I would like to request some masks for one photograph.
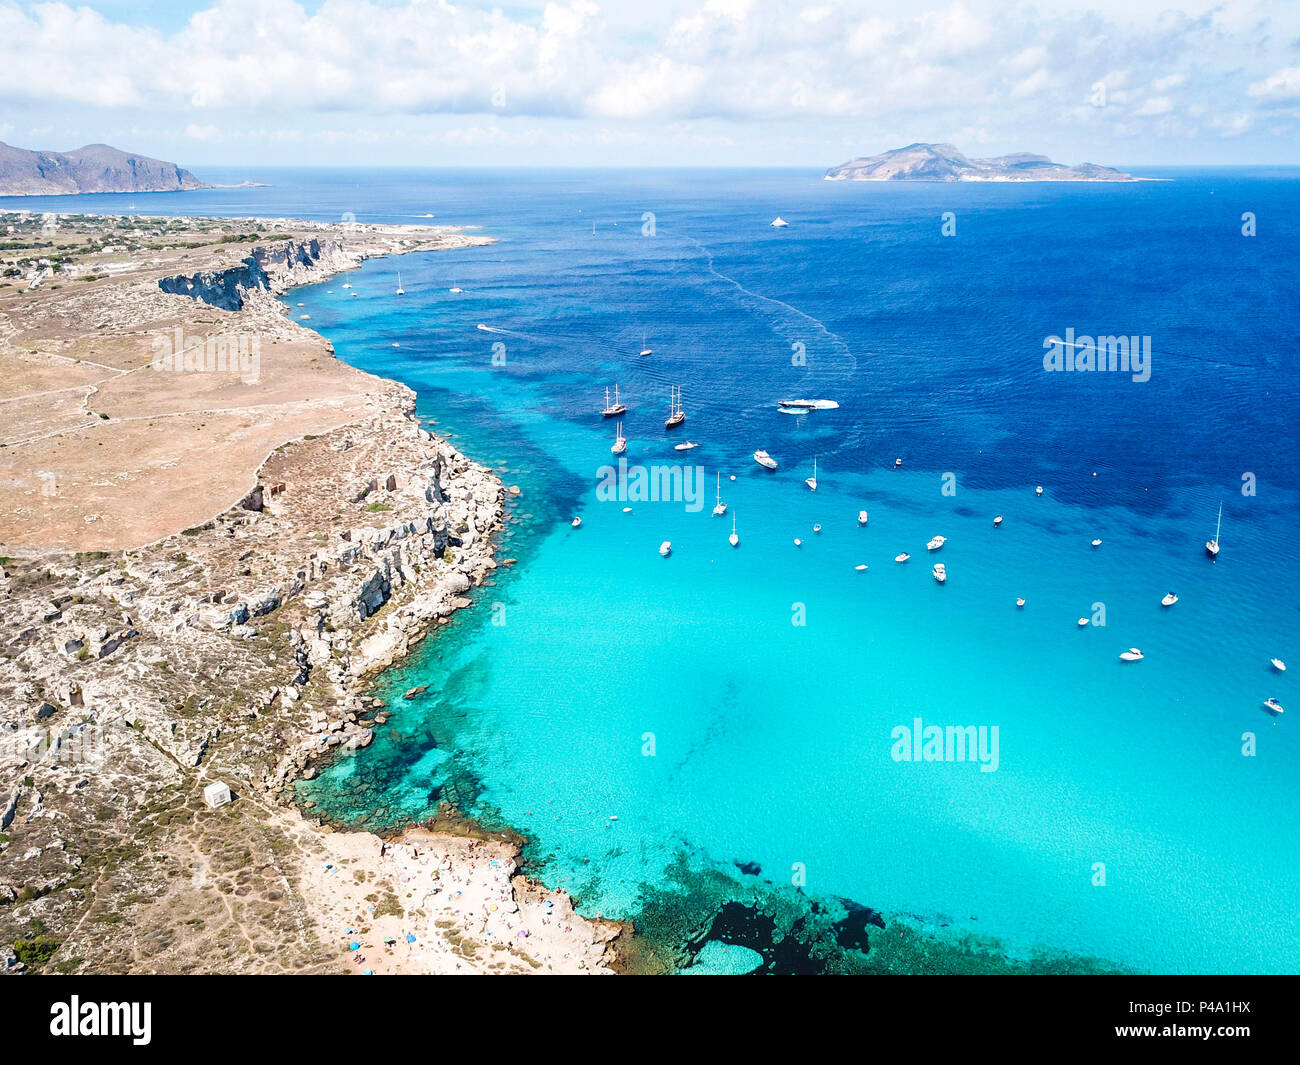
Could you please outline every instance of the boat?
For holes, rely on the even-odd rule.
[[[449,289],[449,293],[454,294],[460,294],[463,290],[458,286],[453,279],[453,286]]]
[[[813,532],[818,534],[822,531],[822,526],[818,523],[819,524],[814,524],[813,528]]]
[[[1138,648],[1131,648],[1119,655],[1120,660],[1127,662],[1132,662],[1141,661],[1144,657],[1143,653]]]
[[[854,567],[857,572],[864,572],[868,570],[868,566],[865,564],[860,564]]]
[[[476,327],[478,330],[485,331],[490,331],[490,327],[483,323],[478,323]]]
[[[738,546],[740,541],[736,529],[736,519],[733,512],[733,528],[729,538],[729,542],[733,548]]]
[[[817,487],[817,458],[815,455],[814,460],[814,467],[812,476],[805,479],[805,483],[811,491],[816,491]]]
[[[1022,597],[1018,597],[1016,600],[1016,604],[1017,608],[1023,608],[1026,604],[1026,599]]]
[[[659,548],[659,554],[663,557],[668,557],[671,553],[671,542],[666,540],[667,541],[662,542]]]
[[[405,291],[402,286],[400,274],[400,269],[397,273],[397,282],[396,295],[404,295]]]
[[[1278,658],[1271,658],[1270,661],[1271,666],[1278,672],[1286,672],[1286,666],[1284,662]]]
[[[802,547],[802,540],[799,538],[795,538],[793,541],[794,546],[798,547]]]
[[[946,569],[943,563],[937,563],[932,568],[932,574],[936,582],[941,584],[945,583],[947,578]]]
[[[648,356],[652,354],[652,350],[646,345],[646,336],[643,332],[643,346],[639,353],[640,356]]]
[[[858,524],[861,526],[868,524],[868,512],[864,509],[859,511],[858,518]]]
[[[896,458],[893,468],[898,469],[902,467],[903,461],[900,456],[900,458]]]
[[[678,451],[689,451],[699,446],[699,444],[688,440],[688,441],[674,445],[674,449]]]
[[[1082,628],[1088,626],[1090,622],[1088,617],[1080,617],[1077,622],[1078,627]]]
[[[777,469],[778,465],[777,461],[772,458],[767,451],[762,449],[755,451],[753,456],[756,462],[760,465],[769,470],[773,470]]]
[[[352,287],[350,283],[344,283],[342,286],[343,289],[349,289]]]
[[[680,386],[673,388],[672,394],[670,415],[665,423],[665,429],[671,429],[683,423],[685,419],[685,413],[681,406],[680,391]]]
[[[1170,607],[1179,601],[1179,597],[1173,593],[1168,593],[1161,599],[1161,605],[1165,607]]]
[[[779,216],[770,223],[770,227],[781,228],[788,227],[789,223]]]
[[[616,433],[616,439],[611,448],[612,454],[622,454],[626,451],[627,445],[627,441],[623,434],[622,422],[617,422]]]
[[[836,401],[821,399],[793,399],[777,401],[780,407],[799,409],[804,411],[838,409],[840,404]]]
[[[1220,539],[1222,511],[1222,505],[1220,505],[1215,537],[1213,539],[1206,542],[1205,547],[1207,553],[1211,559],[1217,559],[1220,549]]]
[[[610,401],[609,388],[605,389],[605,405],[601,412],[603,417],[614,417],[626,413],[627,407],[621,403],[618,393],[618,387],[616,384],[614,394],[614,400],[612,405]]]
[[[1044,493],[1044,487],[1040,485],[1035,487],[1035,495],[1041,497]]]
[[[928,551],[935,551],[943,547],[946,542],[946,538],[941,535],[937,535],[927,542],[926,546]]]
[[[720,471],[717,476],[716,502],[712,512],[714,516],[721,516],[725,514],[727,509],[727,504],[722,501],[720,495]]]
[[[911,556],[907,553],[903,553],[895,557],[895,562],[900,563],[905,563],[910,560]]]
[[[1100,539],[1093,539],[1091,542],[1091,546],[1094,548],[1101,546],[1103,541]]]
[[[1261,705],[1266,709],[1273,713],[1278,714],[1284,713],[1283,708],[1276,698],[1269,698]]]
[[[994,527],[1000,527],[1003,521],[1003,516],[999,515],[994,517],[993,523]]]
[[[574,528],[580,528],[582,524],[582,520],[580,516],[576,516],[572,519],[571,526]]]

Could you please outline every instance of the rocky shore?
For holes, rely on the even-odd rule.
[[[144,538],[139,521],[105,526],[101,550],[44,550],[33,541],[41,516],[11,515],[0,528],[0,598],[6,617],[0,636],[0,971],[204,972],[367,971],[349,960],[351,941],[399,926],[422,946],[385,959],[384,971],[606,971],[618,926],[579,919],[562,893],[544,892],[513,874],[518,851],[510,840],[428,834],[396,853],[366,833],[334,833],[292,809],[294,782],[320,760],[367,747],[387,718],[366,683],[465,605],[496,567],[493,538],[503,527],[506,490],[495,475],[419,425],[411,390],[341,366],[324,340],[289,320],[276,297],[292,286],[324,279],[370,255],[445,246],[446,232],[402,233],[371,227],[363,235],[328,227],[234,256],[222,248],[188,259],[189,271],[145,270],[99,286],[94,316],[124,337],[138,333],[141,302],[153,304],[151,322],[211,322],[255,332],[285,365],[328,358],[349,390],[330,392],[318,432],[289,432],[241,481],[226,475],[227,505],[198,512],[202,520],[131,545],[116,546],[118,528]],[[64,300],[4,307],[9,355],[34,335],[48,351],[48,323]],[[481,895],[482,922],[442,912],[453,892]],[[211,809],[203,799],[206,785],[228,784],[235,802]],[[111,372],[91,396],[144,366],[104,364]],[[205,470],[230,475],[219,453],[207,456]],[[512,915],[507,937],[493,914]],[[85,502],[58,500],[75,512]]]

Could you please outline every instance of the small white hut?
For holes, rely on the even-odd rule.
[[[209,807],[216,808],[232,802],[232,797],[229,785],[218,781],[205,786],[203,794],[205,801]]]

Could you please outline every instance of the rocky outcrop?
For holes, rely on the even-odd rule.
[[[918,142],[874,156],[854,159],[827,171],[825,180],[884,181],[1134,181],[1132,175],[1110,168],[1088,163],[1072,166],[1055,163],[1045,156],[1021,153],[992,158],[968,158],[951,144],[931,144]]]
[[[0,143],[0,196],[77,194],[81,193],[178,191],[210,187],[188,171],[172,163],[122,151],[104,144],[94,144],[66,153],[27,150]]]
[[[365,256],[360,252],[345,250],[343,241],[313,239],[304,241],[289,241],[255,249],[236,266],[225,269],[163,278],[158,282],[159,288],[168,293],[187,296],[227,311],[243,310],[253,293],[281,294],[291,287],[320,281],[340,271],[355,268]]]

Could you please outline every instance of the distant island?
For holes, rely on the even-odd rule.
[[[128,193],[189,190],[211,187],[176,164],[122,151],[104,144],[94,144],[66,153],[26,150],[0,142],[0,196],[69,195],[83,193]]]
[[[1116,169],[1089,163],[1072,166],[1055,163],[1045,156],[1026,153],[1018,153],[991,158],[968,158],[953,145],[918,142],[874,156],[854,159],[826,171],[825,180],[886,181],[1133,181],[1141,180]]]

